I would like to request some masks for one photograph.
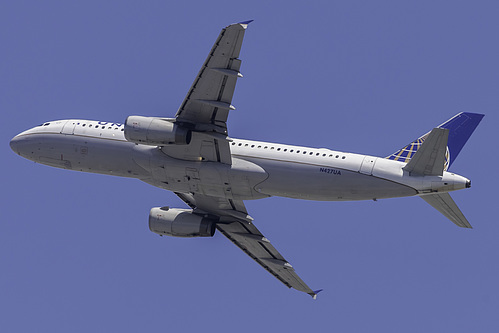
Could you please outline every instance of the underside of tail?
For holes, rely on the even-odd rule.
[[[433,194],[422,196],[420,197],[440,212],[450,220],[458,226],[464,228],[473,228],[470,224],[457,205],[448,193],[441,193],[437,194]]]
[[[461,112],[437,127],[438,128],[448,129],[449,131],[447,147],[445,155],[445,159],[444,170],[446,170],[451,166],[470,137],[484,116],[483,114],[465,112]],[[386,158],[389,159],[408,163],[430,134],[430,131]]]

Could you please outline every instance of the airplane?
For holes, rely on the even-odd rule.
[[[237,80],[242,77],[240,52],[244,35],[250,20],[226,26],[220,33],[174,118],[138,116],[129,116],[124,123],[74,119],[49,121],[16,135],[10,142],[11,149],[19,155],[35,162],[63,169],[135,178],[154,186],[174,192],[190,208],[154,207],[149,212],[149,229],[156,234],[178,237],[212,237],[217,230],[286,286],[308,294],[315,299],[319,290],[312,290],[298,275],[292,266],[257,228],[245,207],[244,201],[278,196],[298,199],[328,201],[372,200],[398,197],[419,196],[459,227],[472,228],[448,192],[471,187],[471,181],[448,170],[484,115],[470,112],[462,112],[385,158],[331,150],[233,138],[228,136],[227,119],[230,111],[235,109],[231,102]]]

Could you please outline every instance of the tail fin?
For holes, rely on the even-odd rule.
[[[456,115],[439,126],[437,127],[449,130],[447,149],[445,160],[444,170],[447,170],[453,163],[471,135],[482,119],[485,115],[474,113],[463,112]],[[429,132],[409,144],[386,158],[389,159],[408,163],[416,152],[431,132]]]

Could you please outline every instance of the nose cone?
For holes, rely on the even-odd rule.
[[[32,135],[25,135],[27,131],[17,135],[11,139],[10,144],[11,149],[17,154],[25,158],[33,159],[36,149],[36,143]]]
[[[15,152],[15,153],[20,155],[19,147],[23,144],[22,143],[23,139],[18,135],[15,136],[15,137],[11,139],[10,144],[11,149]]]

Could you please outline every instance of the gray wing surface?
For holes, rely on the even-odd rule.
[[[230,25],[222,30],[200,70],[175,116],[175,122],[193,131],[190,144],[186,146],[167,146],[160,148],[168,155],[180,159],[218,162],[231,165],[232,164],[226,123],[229,111],[235,109],[232,104],[232,100],[237,80],[241,75],[239,71],[241,64],[239,57],[245,31],[250,21]]]
[[[185,98],[175,116],[177,121],[189,125],[194,129],[204,131],[214,131],[223,134],[227,134],[227,130],[226,123],[229,111],[235,109],[231,104],[237,79],[242,76],[239,71],[241,64],[239,56],[245,31],[249,22],[243,22],[241,23],[233,24],[223,29],[217,39]]]
[[[176,193],[182,200],[195,210],[218,216],[220,221],[217,225],[217,229],[225,236],[271,274],[288,287],[304,292],[315,298],[319,291],[313,291],[297,274],[292,266],[284,258],[269,241],[256,227],[253,223],[253,219],[248,215],[245,207],[242,201],[212,197],[194,194]]]

